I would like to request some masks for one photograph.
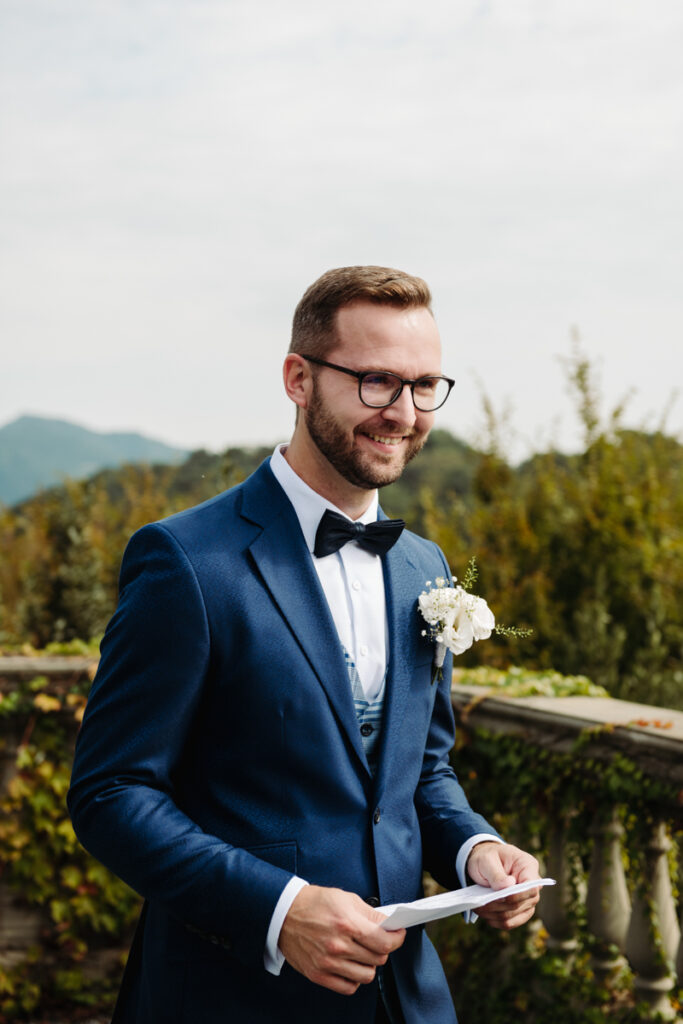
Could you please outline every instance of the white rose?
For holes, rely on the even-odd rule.
[[[471,619],[468,610],[465,591],[460,591],[458,603],[449,608],[445,617],[443,633],[444,642],[454,655],[459,655],[471,647],[475,637]]]
[[[477,641],[489,638],[495,625],[495,618],[488,606],[485,600],[479,597],[472,596],[469,612],[474,638]]]

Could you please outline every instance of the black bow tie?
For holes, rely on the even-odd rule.
[[[317,529],[314,550],[314,555],[319,558],[335,552],[349,541],[355,541],[363,548],[374,554],[382,555],[388,551],[398,539],[405,526],[405,522],[401,519],[379,521],[366,524],[351,521],[339,514],[328,509],[324,514]]]

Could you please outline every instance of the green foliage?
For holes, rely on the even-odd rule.
[[[465,571],[461,584],[462,588],[466,591],[471,592],[479,576],[476,560],[473,556],[468,562]]]
[[[545,930],[529,926],[507,933],[480,926],[473,928],[460,923],[455,927],[445,922],[432,930],[432,938],[438,948],[451,985],[460,1024],[507,1024],[516,1019],[529,1024],[651,1024],[655,1018],[646,1006],[633,1003],[632,978],[627,968],[619,971],[604,985],[597,985],[590,968],[588,949],[569,959],[546,948]]]
[[[534,670],[513,666],[503,670],[485,666],[468,668],[456,668],[453,672],[453,680],[457,685],[485,687],[491,693],[501,692],[507,697],[547,696],[552,697],[577,696],[604,697],[609,696],[605,689],[593,683],[585,676],[565,676],[553,670]]]
[[[0,1022],[19,1019],[39,1006],[44,1010],[53,1005],[109,1006],[121,973],[120,959],[115,958],[112,975],[94,979],[84,968],[85,955],[112,946],[126,946],[139,909],[140,898],[84,851],[77,840],[66,811],[65,798],[69,783],[73,737],[85,704],[88,681],[51,688],[44,677],[37,677],[2,695],[0,717],[5,720],[3,746],[7,748],[12,734],[22,737],[15,755],[15,770],[0,801],[0,870],[3,884],[8,885],[23,905],[40,911],[43,923],[39,942],[17,966],[0,968]]]
[[[557,815],[571,815],[572,835],[577,842],[588,843],[589,828],[596,813],[610,813],[615,806],[628,807],[628,815],[624,821],[628,840],[635,856],[647,835],[654,808],[663,807],[672,815],[679,806],[680,795],[674,787],[656,778],[647,776],[635,763],[620,753],[615,753],[609,761],[585,756],[585,749],[603,730],[585,730],[570,752],[560,753],[532,745],[524,738],[477,730],[471,734],[461,727],[453,757],[455,769],[465,782],[469,801],[508,835],[523,828],[522,840],[528,843],[530,836],[537,840],[547,832],[547,815],[550,809]]]
[[[89,638],[102,633],[115,605],[119,566],[126,541],[135,528],[170,511],[164,483],[173,472],[168,466],[151,469],[129,467],[116,473],[107,471],[88,481],[71,482],[13,510],[0,511],[0,645],[29,643],[41,648],[52,642],[67,642],[79,637]]]
[[[683,445],[661,433],[648,434],[620,428],[617,410],[605,430],[599,431],[588,365],[578,357],[571,374],[587,437],[587,449],[577,456],[537,455],[514,473],[496,450],[482,456],[474,482],[474,497],[470,508],[433,504],[427,523],[430,536],[443,547],[456,574],[474,552],[481,574],[478,589],[498,618],[532,626],[533,634],[525,639],[506,638],[506,644],[480,645],[463,657],[467,665],[485,660],[498,665],[513,659],[538,668],[553,666],[566,675],[585,674],[620,698],[683,708]]]

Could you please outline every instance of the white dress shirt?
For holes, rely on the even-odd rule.
[[[349,519],[347,515],[312,489],[294,472],[282,454],[284,447],[276,449],[271,459],[271,468],[294,508],[332,615],[340,641],[356,664],[366,698],[372,702],[380,692],[386,669],[388,638],[388,629],[381,558],[350,541],[336,552],[319,558],[313,555],[317,529],[324,512],[329,509]],[[366,524],[377,521],[378,497],[375,491],[370,504],[358,521]]]
[[[387,659],[388,631],[382,562],[379,556],[364,550],[353,540],[347,543],[337,552],[317,559],[313,553],[317,528],[324,513],[328,508],[348,518],[345,513],[312,489],[296,474],[284,457],[285,444],[275,448],[269,466],[294,508],[331,612],[340,641],[352,657],[357,667],[363,689],[368,700],[373,700],[380,691],[386,670]],[[267,935],[263,966],[272,974],[279,974],[285,959],[278,946],[279,934],[286,915],[295,897],[307,882],[295,875],[284,888],[274,910]],[[461,885],[465,885],[465,866],[472,847],[481,841],[494,839],[491,835],[482,834],[470,838],[459,850],[456,861],[456,868]],[[366,524],[377,520],[378,498],[375,490],[368,509],[356,520]]]

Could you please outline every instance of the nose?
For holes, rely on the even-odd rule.
[[[402,388],[401,392],[393,404],[382,410],[383,416],[404,426],[412,427],[416,420],[416,412],[411,391],[410,386],[406,384]]]

